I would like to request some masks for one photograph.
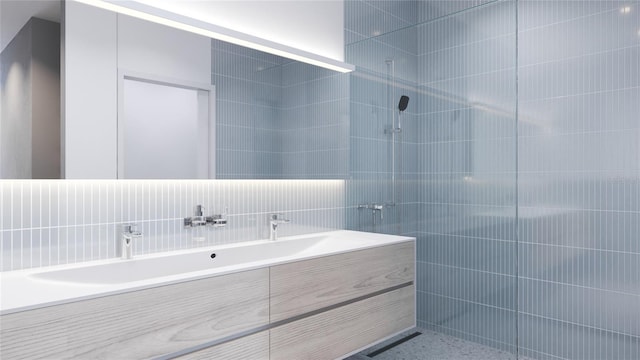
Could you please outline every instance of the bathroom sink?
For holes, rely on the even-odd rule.
[[[254,267],[271,265],[382,245],[394,239],[399,242],[405,238],[385,235],[340,230],[336,231],[297,236],[285,237],[275,241],[263,240],[227,245],[139,256],[128,260],[112,260],[64,266],[31,272],[28,277],[35,280],[53,282],[99,286],[104,285],[116,285],[147,280],[156,283],[162,278],[185,278],[191,276],[186,274],[197,273],[203,276],[218,272],[233,272]]]
[[[200,249],[196,251],[166,253],[161,255],[142,256],[129,260],[114,260],[104,263],[52,270],[34,273],[29,276],[36,279],[63,282],[91,284],[116,284],[150,279],[220,268],[230,266],[238,266],[249,263],[265,261],[270,259],[293,256],[328,240],[326,236],[311,236],[289,241],[262,241],[249,245],[242,244],[230,247],[212,247]]]
[[[101,296],[168,285],[285,264],[299,261],[325,257],[342,253],[392,245],[401,242],[412,241],[416,238],[343,230],[325,232],[294,236],[282,237],[275,241],[261,240],[136,256],[131,259],[113,259],[4,272],[0,273],[0,281],[2,288],[0,295],[0,312],[6,313]]]

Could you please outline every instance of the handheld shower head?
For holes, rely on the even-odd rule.
[[[402,95],[399,101],[398,108],[400,112],[402,112],[407,109],[408,103],[410,98],[408,96],[404,95]]]

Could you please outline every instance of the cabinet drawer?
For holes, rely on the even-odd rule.
[[[270,330],[270,338],[271,360],[312,359],[316,360],[325,359],[336,359],[386,337],[411,327],[415,326],[415,286],[408,286],[400,289],[379,295],[287,324]]]
[[[269,360],[269,331],[264,331],[259,333],[205,349],[176,358],[180,360],[208,360],[212,359],[219,360]]]
[[[177,351],[268,323],[269,301],[268,269],[261,269],[126,293],[5,315],[0,318],[2,324],[1,337],[2,357],[7,359],[42,358],[82,358],[145,359]]]
[[[271,267],[270,279],[271,283],[271,308],[270,321],[275,322],[382,290],[414,280],[415,241],[403,242],[403,243],[329,256]]]

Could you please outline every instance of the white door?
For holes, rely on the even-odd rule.
[[[122,85],[122,101],[121,114],[122,118],[119,122],[119,178],[136,179],[189,179],[208,178],[210,157],[209,134],[209,108],[209,91],[176,85],[124,77]]]

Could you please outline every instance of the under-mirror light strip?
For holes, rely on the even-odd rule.
[[[355,66],[333,59],[246,34],[205,22],[132,1],[94,0],[75,0],[77,2],[134,17],[182,30],[231,43],[295,60],[340,72],[345,73],[355,70]]]

